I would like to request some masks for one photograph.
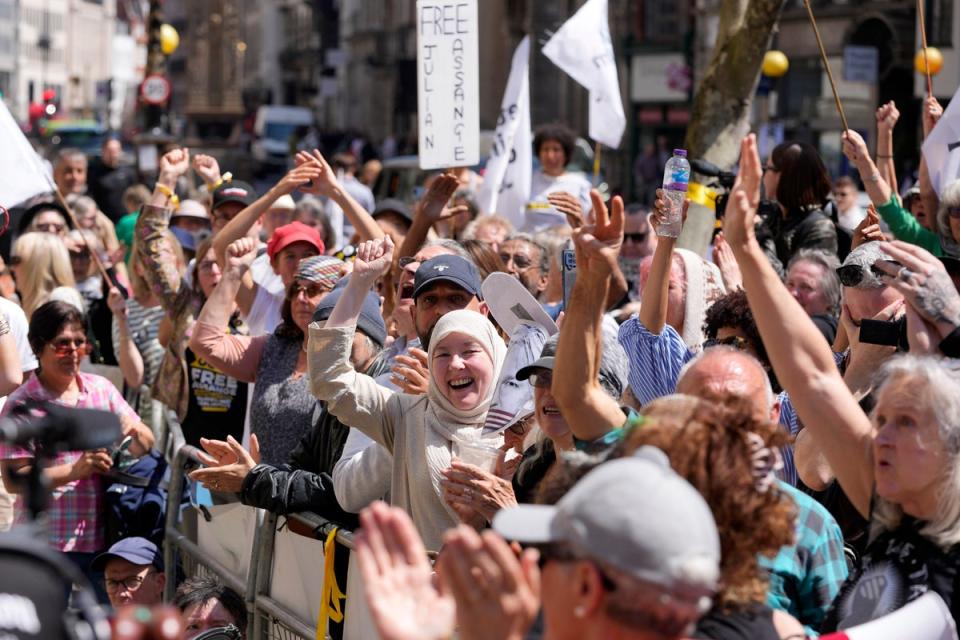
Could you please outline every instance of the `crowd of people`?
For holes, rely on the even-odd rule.
[[[365,599],[371,622],[383,640],[462,638],[706,638],[714,640],[816,638],[882,618],[933,592],[954,618],[960,613],[960,464],[960,179],[936,193],[923,162],[916,185],[900,195],[890,151],[898,112],[892,103],[879,108],[877,154],[853,130],[843,133],[843,151],[857,174],[832,178],[814,146],[786,141],[760,159],[754,135],[743,139],[738,173],[722,222],[705,255],[678,247],[678,239],[659,232],[673,205],[663,192],[644,186],[642,202],[605,201],[582,174],[567,171],[575,137],[561,124],[542,127],[533,141],[539,164],[522,224],[476,206],[482,177],[463,167],[430,176],[418,201],[375,200],[354,155],[301,149],[284,175],[264,193],[222,171],[217,158],[175,146],[162,155],[152,189],[119,164],[119,142],[108,140],[95,163],[73,149],[58,153],[52,175],[70,210],[49,198],[26,204],[18,214],[0,301],[0,388],[4,415],[21,416],[38,401],[109,411],[120,418],[123,439],[112,449],[58,451],[44,470],[48,543],[78,567],[112,608],[161,605],[167,581],[177,582],[175,605],[190,639],[209,628],[247,628],[244,598],[212,577],[190,576],[162,564],[163,530],[111,501],[110,487],[157,453],[167,408],[177,415],[185,442],[200,448],[203,466],[188,475],[218,503],[236,501],[280,514],[311,511],[356,532],[356,564],[364,585],[346,596]],[[24,479],[40,454],[31,446],[0,445],[0,525],[23,524],[29,515]],[[636,171],[651,182],[661,155],[652,144],[637,160]],[[932,97],[924,103],[924,131],[929,135],[943,111]],[[857,206],[858,177],[873,205]],[[564,261],[565,250],[575,253],[575,272]]]

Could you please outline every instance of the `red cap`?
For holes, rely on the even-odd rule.
[[[319,254],[323,254],[325,250],[324,244],[318,231],[313,227],[309,226],[297,221],[295,221],[276,229],[267,244],[267,251],[268,255],[271,260],[282,250],[286,247],[296,242],[306,242],[312,245],[318,250]]]

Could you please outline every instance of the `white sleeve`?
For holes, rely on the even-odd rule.
[[[251,337],[269,334],[278,326],[281,320],[280,312],[283,302],[283,296],[278,297],[262,286],[258,286],[254,301],[251,307],[250,312],[244,319],[248,326]]]
[[[350,429],[340,460],[335,464],[332,474],[335,495],[342,508],[348,512],[357,513],[374,501],[386,498],[390,488],[393,462],[392,454],[357,429]]]
[[[28,337],[28,323],[25,314],[20,306],[3,298],[0,304],[0,310],[5,315],[16,343],[22,371],[27,372],[37,369],[39,363],[29,344]]]

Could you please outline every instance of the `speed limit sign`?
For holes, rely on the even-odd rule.
[[[164,76],[160,74],[153,74],[146,77],[141,85],[140,92],[143,101],[152,105],[160,105],[164,104],[169,100],[171,92],[171,85],[168,79]]]

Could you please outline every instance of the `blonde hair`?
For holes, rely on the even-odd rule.
[[[29,232],[17,238],[11,253],[20,258],[19,278],[17,285],[22,297],[22,307],[28,319],[37,308],[47,301],[51,292],[59,286],[76,287],[68,251],[62,239],[55,234],[35,232]]]

